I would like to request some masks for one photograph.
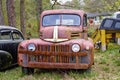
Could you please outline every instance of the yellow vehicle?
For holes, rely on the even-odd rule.
[[[93,40],[95,48],[100,49],[103,51],[107,50],[106,49],[107,44],[110,42],[117,42],[120,46],[120,19],[112,18],[105,18],[102,22],[99,29],[96,30],[91,37]]]

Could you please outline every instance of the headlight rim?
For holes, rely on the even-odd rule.
[[[35,51],[36,49],[36,45],[33,43],[29,43],[27,46],[27,50],[30,51]],[[34,45],[34,49],[33,50],[29,49],[29,45]]]
[[[71,48],[72,52],[76,52],[74,53],[80,52],[81,48],[80,44],[76,43],[72,44]],[[76,44],[79,46],[79,50],[77,51],[73,51],[73,47],[72,49],[73,45],[77,45]]]

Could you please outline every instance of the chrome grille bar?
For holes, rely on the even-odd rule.
[[[55,53],[64,52],[70,52],[70,48],[69,45],[39,45],[38,47],[38,51],[43,52],[51,52]]]

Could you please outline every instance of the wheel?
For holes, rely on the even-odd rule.
[[[29,75],[30,74],[34,73],[34,68],[22,67],[22,73],[25,74]]]
[[[32,74],[34,73],[34,68],[29,68],[29,73]]]
[[[8,52],[0,50],[0,69],[5,69],[11,66],[13,63],[12,64],[13,59],[12,55]]]

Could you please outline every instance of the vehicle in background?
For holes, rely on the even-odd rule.
[[[120,18],[120,11],[116,12],[113,14],[113,18]]]
[[[96,49],[101,49],[102,51],[106,51],[107,49],[108,44],[111,43],[118,43],[116,44],[120,45],[120,19],[116,18],[107,18],[103,19],[103,20],[99,28],[94,31],[91,37],[92,38]]]
[[[13,27],[7,26],[0,26],[0,70],[1,70],[5,69],[9,67],[17,64],[17,51],[18,45],[22,40],[23,42],[24,38],[21,32],[17,29]]]

